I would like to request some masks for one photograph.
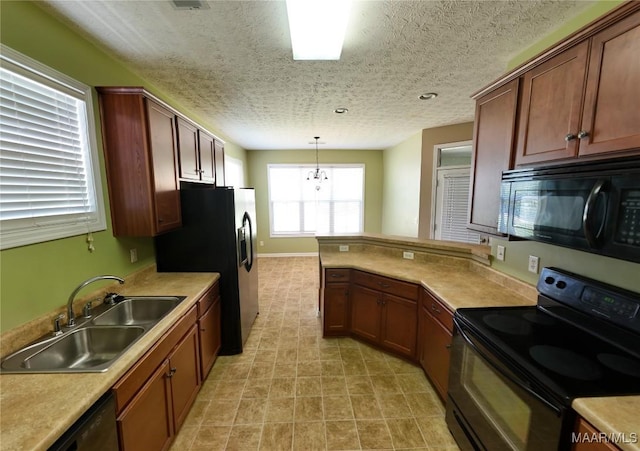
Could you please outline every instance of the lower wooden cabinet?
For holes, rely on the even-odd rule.
[[[447,395],[450,355],[450,348],[452,339],[453,325],[451,313],[424,288],[421,294],[418,323],[418,361],[436,389],[441,398],[445,400]]]
[[[216,326],[219,331],[219,303],[212,303],[202,317],[198,319],[198,308],[201,300],[191,308],[113,387],[116,399],[117,423],[121,450],[132,450],[159,451],[168,449],[187,416],[201,387],[202,377],[201,354],[210,355],[200,345],[202,320]],[[215,342],[205,349],[217,349]]]
[[[221,302],[217,283],[203,296],[203,300],[199,301],[198,306],[201,313],[198,320],[198,325],[200,348],[201,376],[203,381],[206,377],[214,364],[221,346]]]
[[[575,432],[572,436],[576,438],[572,444],[571,451],[618,451],[621,449],[614,444],[601,440],[596,440],[596,438],[600,438],[600,431],[593,426],[581,417],[579,417],[576,422]]]
[[[324,293],[322,309],[323,321],[323,332],[325,336],[336,335],[343,335],[348,332],[350,328],[349,321],[349,298],[350,288],[348,283],[330,283],[324,289]]]

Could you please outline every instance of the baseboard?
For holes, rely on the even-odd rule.
[[[258,252],[257,257],[268,257],[266,258],[273,257],[318,257],[319,253],[317,252],[310,252],[308,253],[259,253]]]

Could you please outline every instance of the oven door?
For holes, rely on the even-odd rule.
[[[449,427],[461,449],[498,451],[505,450],[555,450],[564,448],[562,437],[565,433],[566,428],[571,428],[572,414],[556,402],[550,401],[534,391],[525,377],[518,375],[486,347],[456,318],[456,334],[453,338],[446,420]]]

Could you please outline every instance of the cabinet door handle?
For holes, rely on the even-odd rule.
[[[177,368],[173,367],[171,369],[170,367],[170,371],[167,375],[166,374],[167,378],[172,378],[175,374],[177,372]]]
[[[206,328],[200,328],[201,333],[202,332],[206,332]]]
[[[441,312],[441,310],[437,307],[435,303],[432,303],[432,311],[433,311],[438,314],[442,313]]]
[[[576,139],[576,135],[571,133],[570,133],[566,135],[564,139],[568,142]]]
[[[582,130],[578,133],[578,138],[581,139],[582,139],[589,136],[589,132]]]

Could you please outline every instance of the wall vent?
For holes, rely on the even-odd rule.
[[[169,0],[175,10],[193,10],[210,9],[210,7],[206,1],[196,0]]]

